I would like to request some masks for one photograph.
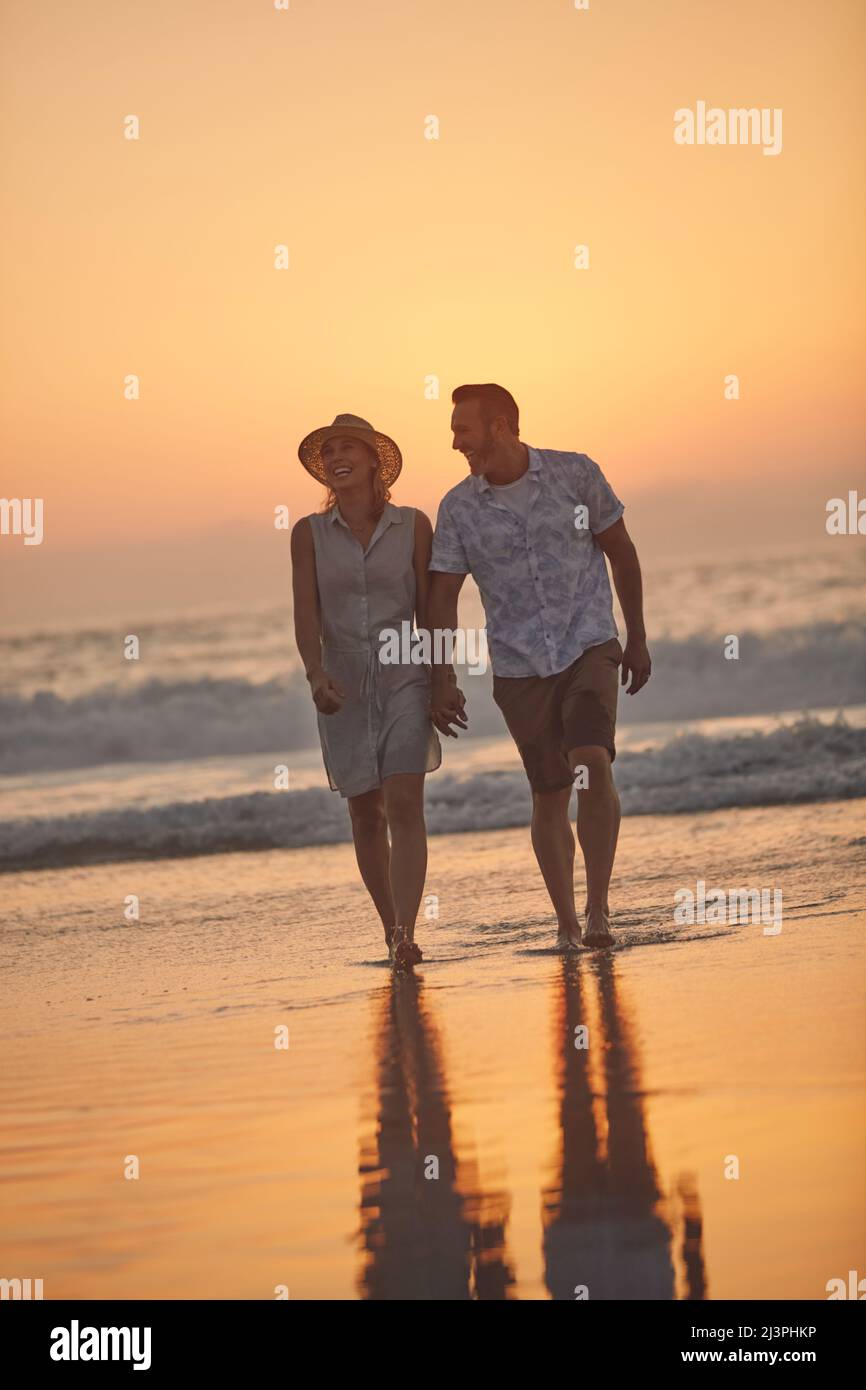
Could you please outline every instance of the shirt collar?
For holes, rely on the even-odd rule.
[[[533,475],[538,475],[541,469],[541,460],[537,449],[532,446],[527,446],[529,455],[528,474]],[[491,492],[491,486],[486,477],[479,477],[475,479],[476,483],[476,491],[481,494]]]

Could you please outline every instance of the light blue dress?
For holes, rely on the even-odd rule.
[[[348,798],[379,788],[386,777],[400,773],[426,773],[441,765],[441,746],[430,716],[430,667],[411,663],[381,664],[379,634],[386,629],[403,633],[402,623],[413,625],[416,591],[414,562],[415,509],[387,503],[365,551],[335,506],[329,512],[310,515],[321,615],[324,669],[347,694],[340,711],[317,718],[324,763],[331,789]]]

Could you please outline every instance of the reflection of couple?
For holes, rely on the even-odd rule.
[[[631,695],[645,684],[651,671],[643,624],[640,566],[617,499],[598,466],[587,455],[528,447],[519,440],[518,407],[507,390],[493,384],[459,387],[452,395],[453,448],[465,455],[471,473],[441,500],[435,534],[423,512],[391,504],[389,490],[403,465],[397,444],[355,416],[343,415],[304,438],[298,453],[306,468],[329,489],[322,512],[300,519],[292,533],[295,635],[315,703],[324,760],[331,787],[348,800],[359,870],[384,925],[391,960],[403,968],[422,958],[413,936],[424,885],[427,857],[423,804],[424,775],[441,764],[438,732],[452,737],[468,723],[452,665],[379,662],[379,634],[414,620],[419,631],[457,631],[457,594],[471,572],[484,604],[496,702],[520,752],[533,794],[532,844],[559,923],[559,945],[605,945],[611,941],[608,894],[621,813],[612,774],[619,667]],[[573,877],[575,843],[568,816],[571,789],[578,786],[577,832],[587,870],[584,936],[575,909]],[[624,650],[618,642],[605,556],[609,561],[628,632]]]
[[[622,997],[613,959],[606,954],[589,974],[571,956],[550,978],[554,1084],[557,1098],[553,1161],[542,1189],[542,1248],[545,1286],[554,1299],[702,1299],[706,1294],[700,1202],[693,1179],[685,1174],[666,1192],[654,1162],[636,1026]],[[491,1156],[482,1164],[454,1119],[454,1090],[464,1091],[464,1048],[449,1062],[433,997],[415,977],[386,985],[376,1000],[372,1097],[365,1109],[359,1169],[361,1178],[359,1291],[365,1299],[502,1299],[514,1296],[517,1264],[531,1254],[525,1220],[511,1227],[511,1196],[501,1180],[490,1183]],[[517,1141],[516,1166],[526,1183],[531,1149]],[[594,1059],[578,1041],[583,1030],[592,1035]]]

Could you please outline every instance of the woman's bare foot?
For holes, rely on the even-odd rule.
[[[583,939],[585,946],[609,946],[614,943],[607,912],[599,909],[590,909],[586,917],[586,929]]]
[[[398,927],[392,933],[389,944],[389,961],[395,970],[404,970],[411,967],[415,960],[413,944],[406,939],[405,931]]]
[[[402,937],[406,950],[401,953],[410,963],[414,964],[423,960],[423,954],[420,947],[408,933],[405,928],[391,928],[386,934],[386,940],[389,950],[389,959],[393,964],[396,947]],[[395,932],[397,935],[395,940]]]

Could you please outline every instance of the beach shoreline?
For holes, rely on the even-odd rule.
[[[2,1015],[6,1262],[45,1281],[46,1298],[270,1298],[277,1283],[306,1298],[564,1298],[583,1273],[598,1297],[823,1298],[825,1282],[862,1262],[863,1093],[866,1086],[861,1010],[866,902],[866,801],[625,819],[612,896],[617,949],[564,958],[553,951],[554,926],[524,829],[434,837],[419,938],[427,958],[411,981],[395,982],[385,964],[383,940],[346,845],[17,874],[1,945],[9,989]],[[675,926],[674,891],[696,883],[782,888],[783,931],[766,937],[759,923]],[[575,1049],[574,1028],[589,1027],[589,1046]],[[141,1162],[138,1180],[123,1177],[131,1154]],[[122,916],[129,895],[138,897],[138,920]],[[724,1177],[730,1155],[738,1157],[740,1178]],[[274,1047],[278,1029],[288,1029],[288,1048]],[[440,1177],[423,1177],[432,1155]],[[793,1218],[808,1209],[808,1231]]]

